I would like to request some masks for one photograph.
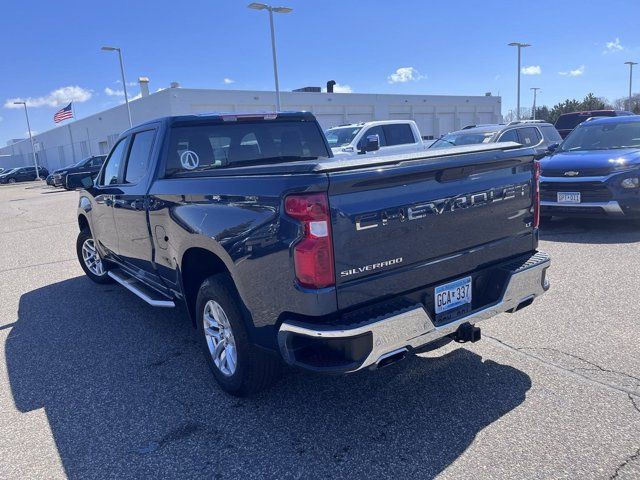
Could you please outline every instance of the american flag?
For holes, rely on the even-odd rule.
[[[73,118],[72,103],[69,104],[69,105],[56,112],[54,115],[54,122],[57,123],[67,119]]]

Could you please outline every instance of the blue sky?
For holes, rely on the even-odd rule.
[[[540,87],[539,104],[551,105],[566,98],[580,98],[589,92],[612,99],[628,94],[628,60],[640,61],[640,1],[539,0],[535,2],[503,1],[429,1],[283,0],[283,5],[295,8],[291,14],[275,15],[281,89],[286,90],[309,85],[321,85],[333,78],[344,88],[357,93],[400,93],[481,95],[488,91],[503,96],[503,114],[515,106],[516,50],[506,44],[517,40],[534,45],[523,51],[523,65],[531,75],[522,75],[523,107],[531,104],[530,86]],[[30,0],[26,1],[5,0],[0,38],[3,68],[0,77],[0,145],[10,138],[23,137],[26,131],[23,111],[5,107],[7,100],[30,97],[32,128],[39,132],[53,128],[53,114],[70,97],[75,98],[78,118],[116,105],[122,101],[116,54],[99,51],[103,44],[122,46],[129,83],[141,75],[150,76],[152,92],[176,81],[189,88],[273,89],[273,80],[267,13],[247,9],[248,0],[167,1],[139,2],[113,0],[106,2]],[[131,96],[138,93],[137,85],[129,87]],[[636,82],[640,90],[640,74]]]

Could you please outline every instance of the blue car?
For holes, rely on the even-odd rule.
[[[540,161],[541,173],[541,217],[546,220],[553,216],[568,217],[597,217],[640,218],[640,115],[621,117],[593,118],[579,125],[550,156],[544,158]]]

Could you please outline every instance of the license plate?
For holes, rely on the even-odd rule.
[[[557,195],[557,203],[577,204],[581,203],[581,192],[558,192]]]
[[[461,306],[472,302],[472,279],[470,276],[436,287],[435,290],[435,310],[436,314],[460,307]]]

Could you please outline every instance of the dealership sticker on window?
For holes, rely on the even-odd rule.
[[[196,152],[189,150],[185,150],[180,156],[180,160],[182,167],[188,170],[192,170],[196,169],[199,165],[199,157]]]

